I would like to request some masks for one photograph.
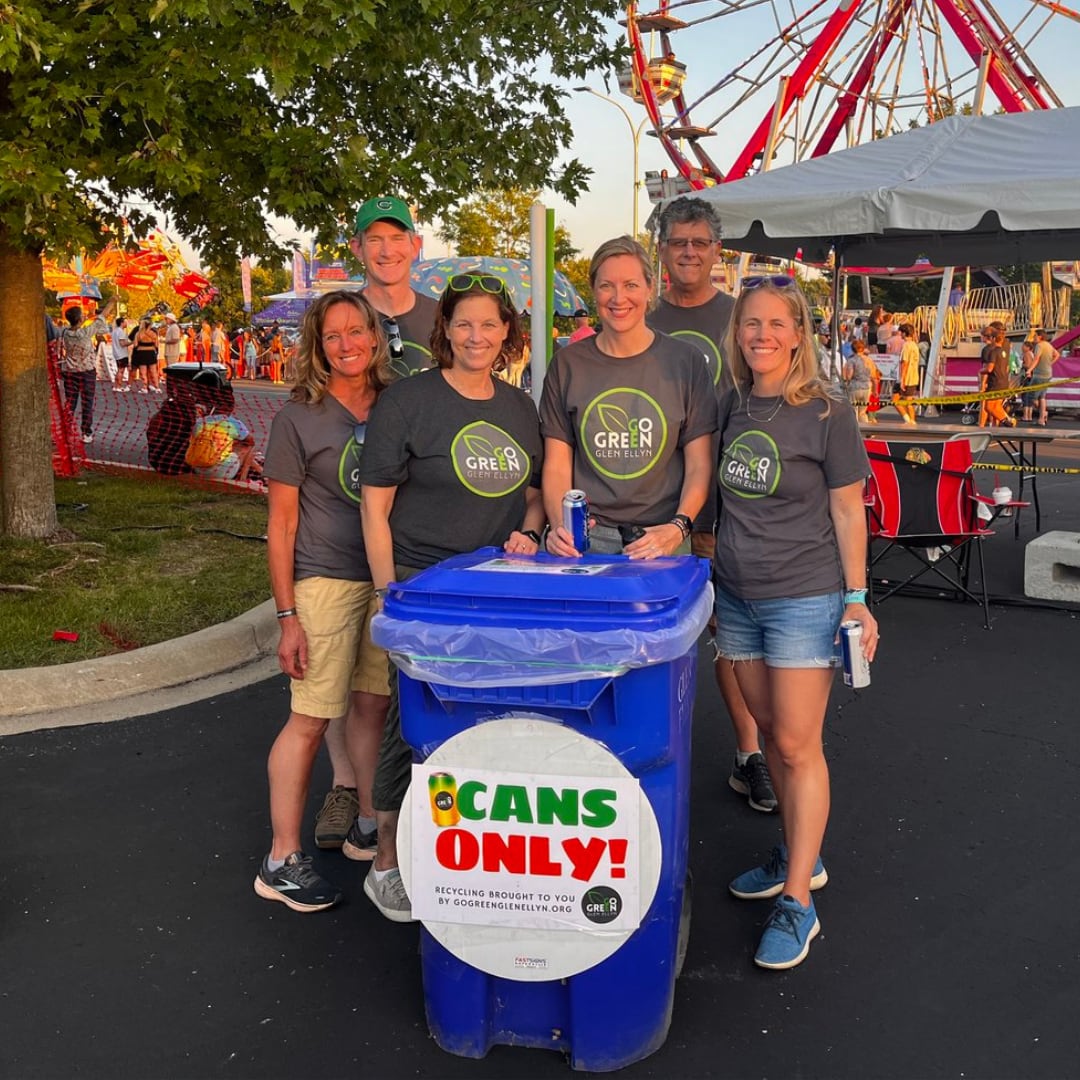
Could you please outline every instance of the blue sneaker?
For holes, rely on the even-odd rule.
[[[804,960],[808,952],[810,943],[821,931],[812,898],[809,905],[805,907],[792,897],[783,894],[778,900],[767,921],[754,961],[757,966],[774,970],[782,970],[792,968]]]
[[[786,845],[781,844],[773,848],[767,863],[743,873],[730,882],[729,889],[733,895],[741,899],[761,899],[774,897],[781,893],[786,879],[788,862]],[[820,890],[828,881],[828,875],[819,856],[815,864],[810,883],[810,890]]]

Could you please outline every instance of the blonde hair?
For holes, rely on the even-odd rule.
[[[601,265],[610,257],[629,255],[639,260],[647,286],[652,289],[655,276],[648,253],[640,243],[627,234],[607,240],[600,245],[591,258],[589,268],[589,286],[595,291],[595,284]]]
[[[295,361],[296,381],[290,396],[292,400],[310,404],[318,403],[327,394],[331,370],[322,346],[322,333],[327,311],[336,304],[343,303],[351,306],[362,315],[367,327],[376,337],[376,346],[367,373],[368,381],[378,394],[395,379],[391,369],[387,341],[380,316],[366,298],[360,292],[353,290],[338,290],[319,297],[305,312]]]
[[[775,295],[783,301],[798,330],[799,340],[780,394],[789,405],[800,406],[815,400],[823,400],[827,406],[822,418],[828,415],[832,397],[820,378],[817,345],[814,334],[814,323],[804,295],[795,283],[779,286],[765,278],[759,285],[741,291],[736,301],[725,336],[724,351],[737,393],[741,399],[744,393],[749,395],[753,381],[752,372],[738,344],[738,333],[743,311],[750,297],[762,293]]]

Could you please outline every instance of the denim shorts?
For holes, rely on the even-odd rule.
[[[743,601],[717,586],[716,601],[717,631],[715,641],[718,656],[728,660],[764,660],[767,666],[777,668],[830,668],[840,665],[839,645],[835,642],[844,607],[842,592],[806,597]]]

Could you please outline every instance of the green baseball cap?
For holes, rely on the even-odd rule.
[[[381,196],[364,201],[358,210],[355,221],[354,235],[361,234],[376,221],[385,220],[395,222],[411,232],[416,230],[407,202],[395,197]]]

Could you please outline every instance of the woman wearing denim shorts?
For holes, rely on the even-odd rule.
[[[720,404],[721,442],[718,475],[721,504],[714,572],[717,589],[717,653],[733,664],[741,690],[762,731],[765,753],[778,798],[784,838],[765,864],[732,880],[730,891],[742,900],[777,897],[754,960],[761,968],[786,969],[801,963],[820,928],[811,894],[828,880],[819,855],[829,812],[829,779],[822,746],[822,730],[837,659],[837,634],[841,620],[859,621],[866,658],[872,660],[878,639],[877,623],[865,605],[866,531],[862,493],[869,467],[853,409],[819,380],[812,322],[804,296],[791,278],[745,278],[725,342],[735,387]]]

